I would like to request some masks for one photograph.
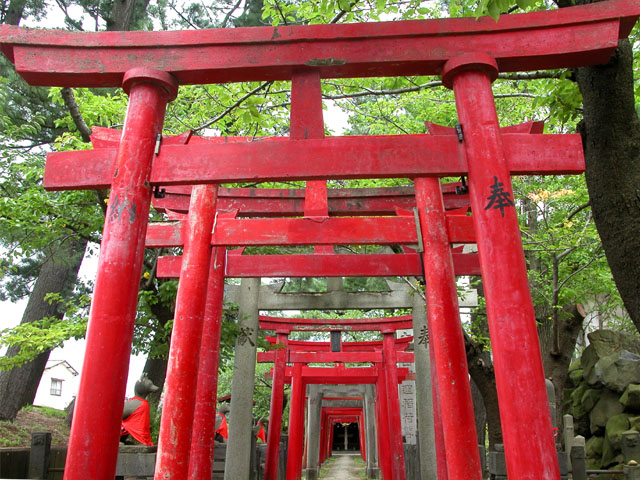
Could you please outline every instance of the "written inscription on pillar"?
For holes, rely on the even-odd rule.
[[[399,399],[401,414],[402,435],[405,443],[415,445],[417,437],[416,395],[415,380],[405,380],[399,386]],[[397,338],[403,338],[413,336],[413,329],[397,330]],[[398,363],[399,367],[405,367],[409,368],[410,373],[415,373],[414,363]]]

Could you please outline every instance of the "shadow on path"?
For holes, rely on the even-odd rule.
[[[349,454],[345,453],[337,453],[333,452],[332,456],[335,460],[328,471],[319,478],[322,480],[361,480],[366,477],[364,474],[366,466],[360,462],[356,463],[356,458],[360,458],[359,453],[353,453]]]

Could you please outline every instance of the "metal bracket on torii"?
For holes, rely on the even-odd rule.
[[[509,176],[521,173],[577,173],[583,168],[578,137],[500,134],[490,85],[499,72],[571,67],[605,63],[640,15],[640,5],[634,0],[615,0],[553,11],[504,16],[499,20],[454,19],[355,25],[324,25],[183,32],[147,32],[80,34],[58,31],[46,32],[1,26],[0,43],[3,53],[16,65],[16,69],[30,84],[78,87],[122,86],[129,95],[129,110],[119,148],[49,155],[44,184],[54,188],[112,188],[91,312],[83,379],[101,376],[105,364],[112,365],[112,373],[98,393],[88,381],[81,380],[65,473],[68,479],[111,479],[115,471],[119,417],[132,331],[149,203],[153,186],[264,180],[409,177],[415,179],[421,226],[424,244],[431,242],[433,259],[424,256],[428,304],[453,313],[455,302],[453,292],[429,291],[429,284],[452,286],[453,271],[434,261],[450,257],[450,247],[429,224],[443,225],[442,209],[431,201],[436,186],[428,177],[467,175],[485,288],[508,470],[513,478],[559,477],[549,419],[544,415],[546,396],[531,303]],[[324,78],[441,74],[445,86],[453,89],[464,139],[430,136],[365,137],[196,145],[163,145],[155,156],[157,134],[161,133],[166,104],[177,95],[178,85],[237,81],[290,79],[301,71]],[[451,378],[442,369],[446,360],[437,342],[434,346],[440,393],[447,401],[441,412],[445,435],[448,471],[455,478],[479,478],[479,459],[465,426],[472,423],[465,387],[459,393],[448,388]],[[188,455],[189,428],[173,439],[161,436],[157,474],[186,478],[187,466],[180,454]],[[436,315],[430,308],[430,332],[442,330],[443,346],[455,344],[454,333],[431,319]],[[180,305],[176,318],[191,316],[189,305]],[[191,338],[176,321],[173,336]],[[534,449],[519,440],[532,431]],[[456,360],[454,378],[462,378],[464,369]],[[195,292],[194,286],[183,279],[180,288]],[[169,458],[161,453],[172,448],[177,456]],[[465,355],[455,347],[454,359]],[[195,271],[197,262],[182,267]]]

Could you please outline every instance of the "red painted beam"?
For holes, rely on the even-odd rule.
[[[161,147],[159,154],[155,157],[150,180],[152,185],[250,182],[339,179],[372,178],[413,178],[419,176],[454,176],[467,175],[468,168],[463,146],[453,135],[422,135],[366,136],[353,136],[318,139],[213,144],[168,145]],[[571,174],[584,172],[584,161],[581,140],[578,134],[552,135],[504,134],[502,138],[511,175],[542,174]],[[112,180],[115,149],[107,148],[72,152],[53,152],[48,154],[44,182],[45,189],[54,190],[108,188]]]
[[[260,328],[264,330],[274,330],[278,332],[305,331],[329,331],[333,330],[356,331],[374,331],[406,329],[412,328],[412,318],[410,315],[404,316],[383,318],[339,319],[309,319],[277,317],[269,317],[260,315]]]
[[[382,353],[379,351],[371,351],[327,352],[312,352],[290,351],[288,353],[287,363],[303,363],[307,364],[318,363],[331,363],[335,362],[352,363],[382,363]],[[273,350],[268,352],[258,352],[257,357],[258,363],[274,363],[276,355]],[[413,363],[414,359],[413,352],[397,352],[398,363]]]
[[[221,246],[313,245],[360,244],[388,245],[393,244],[407,245],[418,243],[414,217],[400,216],[397,217],[327,217],[248,219],[230,219],[218,218],[212,237],[212,245]],[[147,248],[177,247],[182,245],[182,223],[157,223],[148,226],[146,244]],[[472,217],[459,215],[447,216],[447,226],[450,242],[455,243],[475,243]]]
[[[275,277],[389,277],[402,276],[422,276],[423,272],[418,254],[381,254],[343,255],[339,254],[327,255],[316,254],[298,255],[235,255],[229,256],[226,276],[234,278]],[[480,275],[478,254],[452,253],[455,275]],[[181,262],[181,256],[165,256],[158,259],[157,274],[158,278],[177,278]]]
[[[80,87],[119,87],[125,71],[136,67],[159,68],[175,75],[180,84],[217,83],[237,81],[290,79],[294,71],[314,66],[324,78],[417,75],[437,75],[446,60],[469,51],[482,51],[496,58],[500,71],[513,71],[567,67],[604,63],[616,47],[618,38],[627,36],[640,11],[636,0],[616,0],[560,10],[501,16],[499,20],[466,18],[360,24],[267,27],[169,32],[121,32],[75,33],[58,30],[44,31],[5,26],[0,29],[0,47],[22,76],[32,85]]]
[[[310,384],[324,384],[328,385],[339,384],[375,384],[379,375],[378,367],[303,367],[302,373],[305,383]],[[398,369],[398,382],[401,382],[412,377],[415,378],[414,374],[410,374],[408,368],[403,367]],[[293,367],[287,366],[285,373],[285,382],[290,383],[293,372]],[[273,375],[273,368],[270,374]]]
[[[352,363],[379,363],[383,360],[381,351],[367,352],[302,352],[292,351],[288,353],[288,363],[304,363],[308,364],[315,363],[331,363],[335,362]],[[269,352],[258,352],[258,363],[273,363],[275,357],[275,353]]]
[[[299,217],[304,215],[304,190],[294,189],[221,189],[218,204],[218,210],[225,211],[238,209],[238,217]],[[409,210],[415,207],[415,197],[412,187],[395,187],[391,188],[353,189],[328,189],[328,200],[329,216],[373,216],[394,215],[397,208]],[[175,193],[171,190],[181,188],[176,186],[165,187],[165,197],[151,200],[155,209],[162,212],[171,211],[184,213],[188,211],[189,194]],[[445,192],[444,201],[446,210],[461,208],[469,205],[468,194],[456,195],[454,191]],[[187,186],[180,189],[190,191],[191,187]]]
[[[289,340],[287,348],[291,351],[330,351],[331,346],[330,342],[314,341]],[[341,347],[343,351],[370,351],[381,350],[382,346],[382,341],[368,341],[364,342],[342,342]],[[396,347],[397,351],[405,351],[413,340],[413,336],[396,338]],[[266,337],[267,342],[273,345],[276,343],[276,338],[271,336]]]

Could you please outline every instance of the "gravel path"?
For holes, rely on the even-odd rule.
[[[355,462],[356,454],[338,454],[334,452],[333,456],[336,460],[329,471],[320,478],[323,480],[362,480],[363,477],[358,474],[365,467],[358,467]]]

